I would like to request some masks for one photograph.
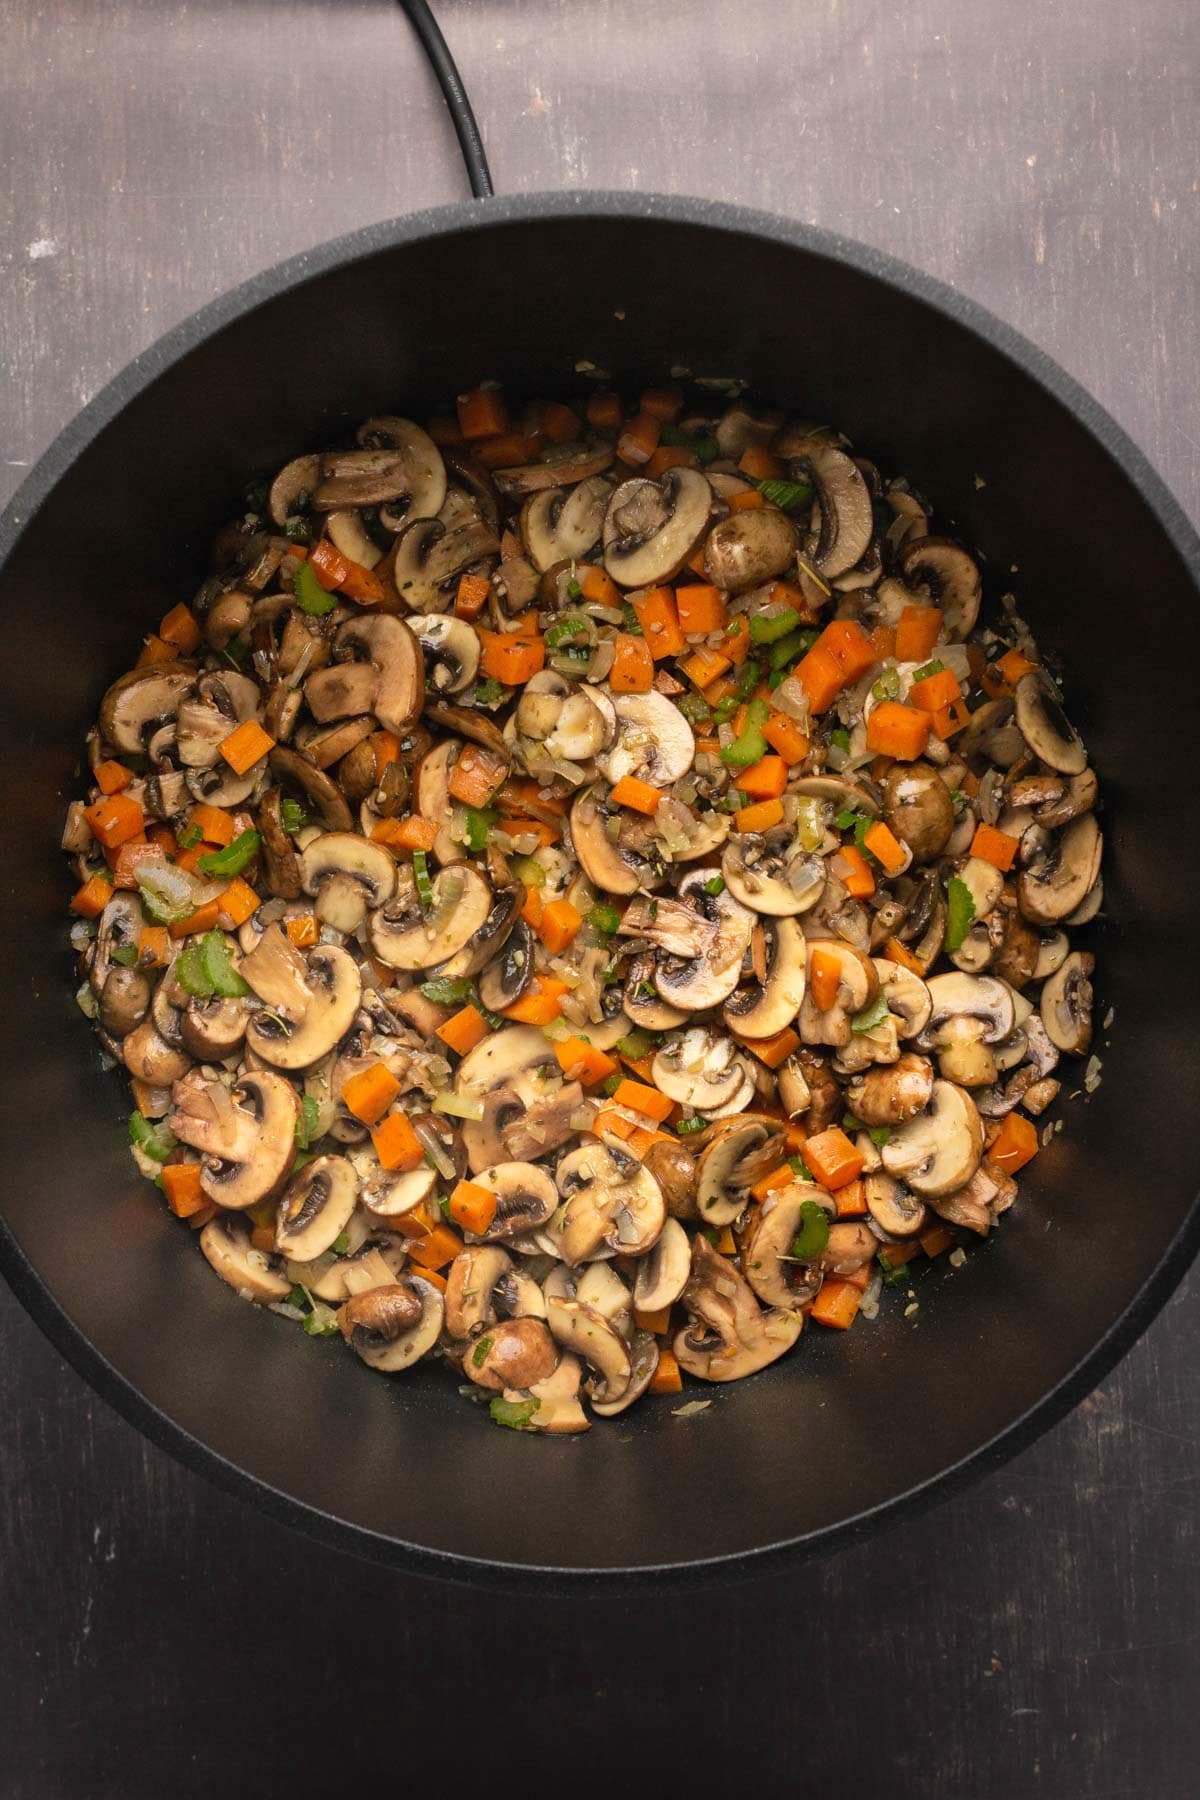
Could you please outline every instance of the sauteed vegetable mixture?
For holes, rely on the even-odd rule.
[[[916,490],[854,454],[837,431],[743,404],[691,408],[676,389],[511,410],[488,384],[427,425],[381,415],[339,446],[288,462],[216,539],[212,572],[191,604],[175,605],[104,699],[88,747],[90,792],[68,812],[82,1008],[133,1081],[132,1155],[233,1290],[393,1374],[436,1354],[502,1426],[570,1434],[651,1394],[752,1375],[792,1348],[807,1322],[845,1330],[917,1256],[953,1256],[1012,1204],[1065,1057],[1089,1051],[1093,957],[1069,938],[1102,904],[1096,775],[1011,600],[981,620],[982,573],[972,553],[935,529]]]

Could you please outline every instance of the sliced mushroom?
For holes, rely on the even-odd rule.
[[[269,1305],[285,1300],[292,1285],[281,1257],[252,1247],[249,1225],[243,1218],[221,1213],[204,1225],[199,1236],[200,1249],[215,1273],[238,1293],[239,1297],[258,1304]]]
[[[418,615],[409,619],[408,623],[424,653],[427,685],[435,692],[448,695],[460,693],[474,682],[479,665],[480,643],[478,635],[467,621],[443,614]]]
[[[307,954],[306,980],[311,995],[298,1021],[279,1010],[264,1009],[254,1014],[247,1024],[246,1043],[263,1061],[275,1067],[293,1070],[308,1068],[330,1052],[350,1028],[361,1002],[362,982],[359,967],[345,950],[335,945],[318,945]],[[254,979],[248,968],[251,958],[243,962],[244,978],[254,986]]]
[[[936,769],[927,762],[918,760],[911,763],[894,763],[883,780],[883,818],[896,836],[911,849],[915,863],[927,863],[941,855],[949,842],[955,826],[954,808],[949,790]]]
[[[395,1373],[410,1367],[434,1347],[442,1327],[444,1310],[442,1296],[433,1284],[411,1273],[391,1286],[374,1287],[347,1300],[338,1310],[337,1321],[343,1337],[367,1365],[382,1372]]]
[[[529,1429],[553,1435],[572,1434],[590,1429],[590,1423],[578,1399],[582,1376],[581,1366],[577,1358],[568,1353],[562,1353],[553,1373],[527,1391],[517,1390],[506,1391],[505,1398],[519,1403],[529,1399],[535,1399],[539,1404],[527,1423]]]
[[[403,527],[384,564],[405,606],[414,614],[428,614],[444,611],[450,602],[452,586],[465,571],[499,553],[500,541],[491,526],[473,512],[452,527],[435,518],[418,517]]]
[[[1091,953],[1075,951],[1068,955],[1059,968],[1047,980],[1041,993],[1040,1012],[1044,1029],[1052,1044],[1066,1054],[1085,1055],[1091,1044],[1093,992],[1091,978],[1096,960]]]
[[[697,1175],[695,1161],[691,1153],[682,1143],[660,1137],[647,1148],[643,1161],[645,1166],[658,1182],[663,1193],[669,1217],[692,1221],[698,1218],[695,1193]]]
[[[1014,698],[1015,721],[1030,750],[1048,767],[1069,776],[1080,776],[1088,762],[1086,749],[1065,714],[1056,686],[1045,672],[1039,669],[1026,674],[1017,682]]]
[[[545,1301],[539,1285],[516,1266],[507,1252],[498,1245],[469,1245],[456,1257],[447,1274],[445,1324],[451,1339],[462,1341],[477,1337],[495,1318],[545,1317]]]
[[[736,462],[751,445],[767,447],[783,424],[783,413],[774,409],[758,412],[753,411],[740,400],[732,402],[713,429],[721,457]]]
[[[520,533],[527,555],[539,571],[547,571],[561,561],[583,560],[600,539],[606,510],[612,490],[611,481],[600,474],[580,482],[569,491],[561,487],[544,488],[531,495],[524,503],[520,517]]]
[[[331,1304],[338,1304],[357,1294],[392,1285],[404,1274],[406,1263],[405,1240],[369,1237],[354,1242],[367,1227],[359,1214],[355,1215],[346,1229],[353,1245],[343,1257],[327,1252],[311,1265],[291,1265],[299,1279],[301,1271],[305,1278],[303,1283],[316,1298]]]
[[[347,1227],[356,1205],[357,1179],[352,1165],[341,1156],[325,1155],[316,1158],[296,1172],[287,1185],[279,1202],[276,1221],[276,1249],[281,1255],[296,1261],[311,1261],[327,1250]]]
[[[933,536],[925,536],[909,541],[902,549],[899,560],[900,571],[909,587],[927,594],[943,614],[943,629],[952,641],[964,640],[975,626],[980,607],[982,584],[978,566],[967,552],[949,539]]]
[[[886,958],[876,957],[873,961],[882,993],[890,1012],[898,1021],[898,1033],[902,1040],[918,1035],[928,1022],[932,1006],[926,982],[913,971],[901,964]]]
[[[400,870],[395,897],[371,915],[368,930],[373,955],[390,967],[405,970],[430,969],[456,956],[487,924],[493,909],[493,892],[485,877],[473,864],[448,862],[432,879],[432,902],[427,912],[421,905],[413,878],[406,870]]]
[[[610,698],[598,689],[579,686],[552,669],[537,672],[525,686],[509,729],[528,769],[578,784],[585,778],[582,770],[561,766],[586,763],[613,741],[617,723]]]
[[[967,856],[956,872],[957,877],[966,886],[972,902],[974,920],[981,923],[986,921],[1001,898],[1004,886],[1003,875],[994,865],[979,857]]]
[[[553,1178],[546,1169],[532,1162],[519,1160],[502,1162],[476,1172],[471,1177],[474,1184],[486,1188],[497,1196],[496,1214],[483,1236],[484,1241],[491,1243],[507,1241],[537,1230],[551,1217],[558,1204],[558,1195]]]
[[[725,1003],[722,1014],[725,1024],[743,1038],[758,1039],[774,1037],[789,1026],[796,1015],[804,998],[806,983],[807,946],[803,932],[795,920],[787,917],[767,917],[754,927],[755,932],[761,932],[763,943],[763,974],[738,987]]]
[[[510,1159],[505,1134],[549,1093],[558,1092],[562,1076],[553,1046],[538,1027],[515,1024],[493,1032],[463,1058],[456,1073],[454,1092],[460,1099],[481,1104],[481,1118],[464,1117],[461,1129],[470,1169],[476,1172]]]
[[[154,664],[128,672],[109,687],[100,703],[99,722],[102,739],[117,752],[132,755],[145,755],[148,735],[165,721],[174,717],[183,698],[194,689],[198,672],[194,664],[181,661]]]
[[[557,1188],[566,1201],[557,1235],[558,1251],[566,1265],[573,1267],[594,1257],[619,1253],[641,1257],[657,1240],[666,1219],[665,1200],[655,1177],[629,1152],[617,1144],[595,1142],[570,1153],[561,1160],[556,1171]]]
[[[624,1009],[633,1025],[649,1031],[665,1031],[685,1023],[688,1016],[683,1010],[672,1006],[661,999],[653,983],[654,961],[650,954],[633,957],[628,966],[623,997]]]
[[[305,701],[314,718],[320,723],[369,714],[373,708],[379,683],[379,673],[370,662],[341,661],[332,663],[318,670],[308,678],[304,690]],[[333,755],[327,762],[337,760]],[[313,758],[321,766],[328,766]]]
[[[610,467],[615,453],[612,445],[584,446],[566,454],[558,454],[544,462],[496,470],[492,476],[497,490],[507,498],[515,498],[548,488],[569,487],[602,473]]]
[[[1094,886],[1099,870],[1102,851],[1102,838],[1093,813],[1087,813],[1076,819],[1052,838],[1048,846],[1038,852],[1019,876],[1017,886],[1020,909],[1025,918],[1036,925],[1054,925],[1072,915]]]
[[[729,1037],[704,1026],[690,1028],[668,1039],[655,1054],[652,1063],[652,1078],[659,1090],[669,1098],[709,1118],[719,1116],[728,1105],[739,1096],[748,1078],[748,1067],[744,1056]]]
[[[628,1348],[614,1327],[593,1307],[575,1300],[552,1297],[547,1301],[547,1322],[554,1337],[565,1349],[580,1357],[593,1372],[584,1389],[592,1400],[606,1406],[618,1400],[630,1385],[633,1371]]]
[[[140,900],[136,893],[114,889],[99,917],[96,936],[89,961],[89,984],[97,997],[101,994],[114,971],[125,967],[130,952],[137,953],[141,931],[146,923]],[[121,951],[121,961],[113,954]]]
[[[882,1171],[876,1171],[864,1176],[864,1196],[872,1219],[888,1239],[911,1238],[924,1228],[927,1218],[927,1207],[896,1179]]]
[[[722,854],[721,871],[727,886],[741,904],[755,912],[779,917],[796,916],[816,906],[825,892],[827,869],[825,858],[803,852],[788,839],[777,849],[772,838],[758,838],[751,834],[739,834],[729,839]]]
[[[235,1055],[244,1039],[248,1015],[245,1001],[241,998],[215,996],[210,998],[192,997],[182,1015],[180,1028],[183,1045],[195,1059],[211,1063],[222,1062]]]
[[[657,1241],[638,1261],[634,1289],[634,1302],[639,1311],[646,1313],[660,1311],[672,1305],[682,1294],[690,1273],[690,1239],[677,1217],[667,1217]]]
[[[837,960],[840,968],[839,982],[832,1007],[818,1009],[809,980],[798,1017],[800,1036],[805,1044],[826,1044],[839,1048],[847,1047],[853,1035],[852,1022],[879,994],[879,977],[872,959],[854,946],[839,939],[813,937],[806,940],[809,963],[817,952]]]
[[[302,1018],[312,998],[312,990],[307,977],[307,967],[303,954],[292,944],[279,923],[273,922],[260,932],[239,965],[239,973],[266,1006],[294,1024]],[[165,981],[160,992],[166,989]]]
[[[792,521],[779,508],[767,507],[734,513],[714,526],[708,535],[704,555],[704,570],[706,578],[724,591],[742,593],[759,586],[792,567],[798,547],[798,534]]]
[[[494,892],[490,909],[483,923],[471,939],[438,969],[439,976],[454,979],[469,978],[489,969],[502,956],[516,927],[521,924],[519,909],[524,897],[524,890],[520,884],[513,883]],[[483,1004],[491,1010],[500,1010],[484,998]],[[489,989],[494,991],[494,983],[489,983]]]
[[[1051,803],[1039,805],[1034,812],[1037,823],[1049,829],[1056,829],[1093,808],[1099,796],[1099,784],[1094,770],[1088,766],[1079,774],[1071,777],[1061,788],[1060,796]]]
[[[812,444],[802,459],[802,468],[812,477],[820,516],[820,526],[812,552],[819,572],[828,580],[845,573],[856,565],[869,548],[874,526],[871,496],[861,471],[851,458],[833,444]]]
[[[551,1376],[558,1362],[558,1350],[548,1327],[542,1318],[528,1316],[494,1323],[465,1351],[462,1364],[464,1372],[471,1381],[488,1390],[527,1390]]]
[[[774,1309],[765,1312],[746,1281],[727,1258],[719,1256],[700,1233],[692,1241],[692,1271],[682,1299],[693,1321],[674,1338],[674,1351],[683,1370],[702,1379],[721,1382],[740,1379],[772,1363],[797,1341],[804,1321],[801,1311]]]
[[[281,780],[298,787],[317,808],[322,823],[329,831],[351,831],[353,823],[352,815],[344,797],[332,779],[295,751],[278,745],[270,753],[268,760],[272,772]]]
[[[756,1181],[778,1168],[786,1156],[786,1135],[775,1121],[765,1118],[744,1116],[721,1121],[712,1129],[697,1161],[695,1198],[698,1215],[707,1224],[719,1228],[732,1223],[749,1203],[749,1191]]]
[[[648,822],[616,808],[615,813],[605,810],[597,789],[582,789],[574,801],[570,815],[571,842],[584,873],[596,887],[614,895],[628,895],[660,885],[667,869]]]
[[[677,467],[666,470],[659,482],[640,476],[622,482],[610,498],[604,520],[603,535],[605,567],[614,580],[627,589],[650,587],[672,579],[695,549],[708,524],[711,500],[710,484],[698,470]]]
[[[643,694],[615,694],[611,700],[617,723],[617,736],[612,748],[596,757],[596,765],[613,785],[629,774],[665,790],[686,774],[693,764],[695,741],[689,724],[670,699],[652,690]]]
[[[434,1197],[437,1184],[437,1171],[424,1165],[408,1172],[392,1173],[384,1171],[369,1176],[358,1184],[358,1198],[371,1217],[372,1225],[380,1225],[384,1230],[405,1229],[403,1222]]]
[[[430,436],[411,419],[388,415],[370,418],[360,426],[357,435],[359,445],[368,453],[395,458],[397,453],[402,463],[401,484],[396,493],[381,495],[378,500],[348,499],[341,503],[355,506],[387,504],[390,517],[397,512],[396,499],[404,498],[403,516],[428,517],[440,512],[446,497],[446,468],[440,451]],[[344,462],[340,472],[344,493],[355,480],[354,470],[347,474]],[[326,494],[340,474],[326,467]],[[361,493],[364,473],[360,463],[358,478]],[[393,472],[383,478],[391,485],[397,478]]]
[[[976,1106],[966,1090],[946,1080],[936,1080],[927,1110],[894,1129],[880,1151],[885,1171],[904,1182],[922,1198],[935,1199],[965,1186],[979,1165],[983,1147],[982,1123]]]
[[[996,1080],[996,1062],[990,1047],[1008,1036],[1014,1025],[1013,993],[1004,982],[989,976],[974,976],[960,972],[932,977],[927,985],[931,1004],[931,1016],[916,1041],[921,1049],[936,1049],[942,1077],[966,1087],[986,1087]]]
[[[933,1070],[928,1058],[905,1051],[895,1063],[869,1069],[851,1081],[846,1090],[847,1107],[866,1125],[878,1127],[899,1125],[925,1110],[932,1096]]]
[[[303,891],[314,896],[314,913],[324,923],[348,935],[358,931],[368,913],[386,904],[394,891],[397,867],[383,847],[353,833],[326,833],[313,839],[299,858]]]
[[[822,1205],[831,1213],[837,1205],[833,1198],[809,1182],[796,1182],[774,1190],[763,1202],[752,1209],[740,1241],[741,1266],[746,1280],[760,1301],[786,1311],[798,1310],[814,1299],[823,1277],[820,1263],[799,1261],[792,1248],[805,1222],[804,1205]]]
[[[269,1071],[244,1073],[232,1089],[196,1069],[175,1084],[169,1124],[176,1137],[203,1153],[201,1188],[208,1197],[226,1209],[241,1210],[273,1196],[286,1177],[295,1153],[294,1133],[300,1105],[295,1091],[285,1079]]]
[[[268,512],[273,523],[282,529],[290,516],[305,512],[310,505],[312,495],[321,478],[321,458],[319,454],[308,454],[294,459],[284,466],[272,483],[268,495]]]
[[[714,895],[708,892],[706,872],[699,870],[685,875],[678,889],[679,911],[691,915],[698,936],[690,941],[680,935],[674,910],[667,901],[658,901],[659,915],[652,918],[646,901],[633,901],[622,919],[622,932],[635,929],[657,945],[653,980],[660,996],[671,1005],[687,1012],[709,1009],[727,1000],[737,986],[743,959],[749,946],[755,918],[726,888]],[[676,952],[669,947],[673,941],[679,946]]]
[[[375,675],[370,700],[363,699],[370,682],[355,687],[352,712],[373,711],[384,728],[401,735],[419,716],[425,699],[425,668],[422,647],[408,624],[394,615],[380,613],[352,618],[339,628],[334,644],[339,663],[309,679],[305,691],[311,708],[313,683],[341,672],[344,678],[355,665],[347,660],[357,654]]]

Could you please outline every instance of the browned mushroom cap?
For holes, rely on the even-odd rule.
[[[285,1178],[295,1154],[295,1124],[300,1107],[296,1092],[284,1078],[269,1071],[245,1073],[233,1088],[196,1070],[175,1084],[169,1126],[178,1139],[203,1153],[201,1188],[208,1197],[227,1209],[242,1210],[274,1195]]]
[[[796,554],[799,540],[795,526],[783,512],[772,506],[750,511],[740,511],[721,521],[709,531],[704,554],[705,575],[716,585],[729,592],[743,593],[790,569]]]
[[[224,1061],[234,1055],[244,1039],[248,1014],[245,1001],[240,998],[214,996],[210,998],[192,997],[181,1018],[181,1035],[184,1046],[196,1060],[212,1063]]]
[[[558,1195],[553,1178],[545,1168],[528,1161],[515,1160],[502,1162],[474,1173],[471,1178],[474,1183],[495,1194],[497,1202],[495,1215],[483,1237],[488,1243],[503,1242],[536,1230],[548,1220],[558,1205]]]
[[[492,474],[495,487],[506,498],[516,498],[548,488],[569,487],[602,473],[611,466],[615,454],[612,445],[598,445],[558,452],[539,463],[497,470]]]
[[[697,1163],[696,1201],[698,1214],[707,1224],[719,1227],[732,1223],[747,1205],[752,1184],[779,1167],[786,1153],[786,1139],[777,1122],[769,1118],[745,1115],[721,1121],[708,1132]]]
[[[1091,979],[1096,959],[1089,953],[1076,951],[1068,955],[1056,972],[1049,977],[1042,990],[1040,1008],[1044,1029],[1052,1044],[1064,1053],[1084,1055],[1091,1043],[1093,993]]]
[[[900,1179],[923,1198],[937,1199],[966,1185],[980,1164],[983,1144],[982,1123],[972,1098],[965,1090],[943,1079],[935,1081],[928,1108],[894,1130],[880,1151],[886,1172]]]
[[[628,589],[646,587],[671,579],[686,562],[709,524],[712,495],[707,479],[697,470],[676,467],[666,471],[659,482],[640,476],[621,483],[610,499],[604,522],[604,563],[610,577]]]
[[[557,563],[583,560],[600,539],[607,504],[612,491],[611,481],[599,474],[580,482],[569,491],[561,487],[546,488],[531,494],[522,507],[519,530],[527,554],[538,571],[547,572]]]
[[[191,1066],[191,1058],[186,1052],[165,1040],[159,1032],[152,1018],[146,1018],[122,1038],[119,1048],[127,1070],[136,1079],[153,1086],[168,1085],[184,1076]]]
[[[522,1317],[494,1323],[464,1351],[462,1367],[469,1379],[485,1389],[496,1391],[507,1389],[528,1389],[551,1375],[558,1362],[558,1348],[545,1321],[537,1317]]]
[[[864,1176],[864,1193],[867,1206],[873,1220],[889,1238],[904,1238],[913,1236],[923,1228],[927,1217],[926,1206],[897,1180],[880,1169]]]
[[[301,891],[299,863],[294,844],[283,823],[281,791],[272,787],[264,797],[258,812],[258,825],[262,841],[265,880],[269,893],[287,900],[297,899]]]
[[[634,1375],[629,1348],[612,1323],[596,1308],[584,1302],[553,1296],[547,1300],[547,1323],[557,1342],[587,1363],[593,1372],[585,1390],[593,1401],[605,1405],[617,1402],[626,1392]]]
[[[136,755],[145,753],[147,736],[157,727],[174,716],[183,697],[193,689],[197,679],[195,664],[179,661],[161,663],[131,670],[111,685],[100,702],[99,723],[103,740],[116,751]]]
[[[100,991],[97,1017],[103,1030],[114,1038],[122,1038],[142,1023],[150,1006],[152,989],[148,975],[141,969],[116,965],[111,968]]]
[[[343,1337],[368,1366],[387,1373],[401,1372],[434,1348],[442,1326],[444,1310],[442,1296],[431,1283],[416,1275],[408,1275],[390,1286],[378,1286],[353,1296],[338,1310],[337,1321]]]
[[[866,1125],[878,1127],[897,1125],[923,1111],[932,1097],[933,1069],[928,1059],[911,1052],[904,1052],[895,1063],[870,1068],[851,1081],[845,1094],[849,1110]]]
[[[750,1212],[738,1242],[745,1279],[761,1302],[786,1310],[797,1310],[814,1298],[823,1276],[817,1262],[800,1262],[791,1249],[805,1222],[804,1205],[822,1205],[830,1215],[837,1209],[833,1197],[808,1182],[794,1182],[775,1190]]]
[[[326,829],[332,831],[351,831],[353,819],[345,798],[332,779],[295,751],[277,745],[270,753],[268,761],[271,769],[280,779],[298,788],[313,802]]]
[[[896,763],[888,770],[883,783],[883,816],[892,831],[911,849],[914,861],[920,863],[932,861],[944,851],[954,829],[954,808],[949,789],[936,769],[926,761],[917,761],[905,764]]]
[[[375,675],[369,702],[348,707],[354,713],[373,710],[383,726],[400,735],[418,718],[424,701],[425,668],[422,648],[406,622],[390,613],[353,618],[340,628],[335,639],[335,655],[343,659],[360,653]],[[333,673],[322,670],[306,686],[306,698],[313,683]],[[361,702],[365,689],[351,696]]]
[[[699,1216],[696,1195],[697,1171],[694,1157],[682,1143],[659,1139],[649,1146],[642,1163],[660,1185],[670,1217],[681,1220],[696,1220]]]
[[[942,611],[944,628],[951,639],[960,641],[969,635],[978,617],[982,588],[979,570],[970,554],[947,538],[925,536],[910,540],[900,552],[899,567],[907,586],[928,595],[932,603]]]
[[[725,1025],[746,1039],[772,1038],[791,1024],[804,998],[806,983],[806,942],[800,924],[791,917],[765,917],[754,928],[755,934],[761,933],[761,977],[756,969],[751,979],[740,985],[725,1003],[722,1014]],[[752,939],[752,958],[757,958],[759,939]]]
[[[675,1336],[674,1351],[682,1368],[701,1379],[721,1382],[739,1379],[769,1365],[797,1341],[804,1321],[802,1312],[782,1309],[763,1310],[748,1283],[728,1259],[717,1254],[701,1233],[692,1240],[692,1270],[682,1301],[692,1316],[690,1324]]]
[[[573,804],[570,816],[571,841],[583,871],[596,887],[613,894],[628,895],[660,885],[666,876],[666,865],[653,834],[652,821],[639,819],[624,809],[607,810],[597,789],[582,789]],[[608,826],[613,817],[618,821],[616,838],[609,837]]]
[[[1017,726],[1029,747],[1038,758],[1050,768],[1072,777],[1081,775],[1086,766],[1087,752],[1065,713],[1056,687],[1047,674],[1039,669],[1024,675],[1015,687],[1014,708]]]

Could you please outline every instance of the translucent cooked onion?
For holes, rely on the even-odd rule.
[[[456,1094],[450,1089],[439,1091],[434,1097],[432,1103],[433,1111],[449,1116],[474,1121],[482,1120],[484,1113],[484,1102],[482,1098]]]
[[[448,1181],[455,1177],[455,1169],[453,1162],[447,1153],[442,1139],[434,1127],[426,1122],[417,1119],[413,1126],[415,1134],[421,1143],[429,1159],[441,1177]]]
[[[178,911],[183,918],[196,909],[196,897],[201,885],[195,876],[173,864],[167,862],[161,851],[155,850],[131,864],[132,877],[169,911]],[[225,884],[221,883],[215,885],[217,892],[222,892]]]
[[[789,675],[773,692],[772,703],[776,709],[785,713],[803,726],[807,726],[809,718],[809,699],[806,691],[794,676]]]
[[[463,877],[453,874],[444,874],[438,882],[436,903],[425,921],[426,934],[431,938],[435,937],[455,911],[461,900],[464,889]]]

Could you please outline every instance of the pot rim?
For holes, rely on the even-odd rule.
[[[0,515],[0,573],[36,513],[74,462],[129,404],[200,345],[288,290],[397,246],[458,233],[544,219],[635,218],[753,236],[825,257],[900,292],[968,331],[1018,367],[1066,410],[1121,468],[1200,590],[1200,536],[1151,462],[1098,401],[1046,353],[979,303],[892,255],[825,229],[755,209],[695,197],[603,189],[531,193],[444,205],[360,228],[273,265],[192,313],[132,359],[55,437]],[[415,1574],[515,1591],[575,1594],[587,1588],[608,1593],[650,1585],[693,1586],[765,1574],[802,1555],[839,1547],[951,1494],[1026,1448],[1084,1398],[1127,1352],[1164,1305],[1200,1248],[1200,1194],[1151,1273],[1102,1336],[1065,1376],[1013,1421],[948,1468],[838,1523],[765,1545],[717,1556],[612,1569],[586,1569],[500,1562],[429,1549],[343,1520],[285,1493],[232,1463],[167,1416],[110,1363],[59,1305],[0,1217],[0,1270],[30,1315],[72,1367],[130,1423],[192,1470],[329,1546]]]

